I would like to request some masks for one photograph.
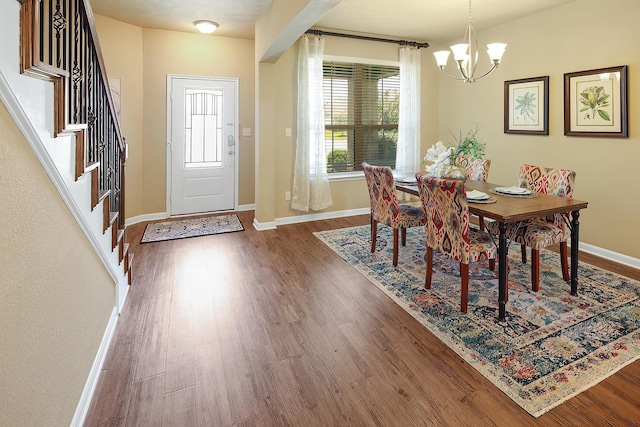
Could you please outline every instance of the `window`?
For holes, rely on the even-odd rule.
[[[359,171],[363,161],[377,165],[395,167],[396,150],[398,133],[398,123],[400,78],[398,66],[379,65],[337,62],[324,62],[323,67],[327,169],[329,173]]]
[[[185,94],[185,163],[184,168],[222,167],[222,110],[223,90],[186,89]]]

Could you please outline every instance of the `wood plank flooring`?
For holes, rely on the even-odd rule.
[[[127,230],[135,260],[134,278],[85,423],[89,426],[539,426],[637,425],[640,421],[640,360],[631,364],[612,376],[535,420],[367,280],[311,234],[315,231],[369,224],[368,215],[282,226],[276,230],[257,232],[252,225],[254,212],[238,213],[246,231],[139,245],[146,223],[131,226]],[[580,259],[640,280],[640,272],[584,254]]]

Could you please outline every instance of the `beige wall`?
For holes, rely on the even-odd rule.
[[[254,41],[250,40],[177,32],[148,29],[143,29],[144,71],[144,147],[143,151],[144,165],[144,208],[146,213],[164,212],[166,208],[166,96],[167,74],[239,78],[239,128],[252,128],[252,137],[239,136],[239,205],[252,204],[254,200],[254,108]]]
[[[2,234],[0,241],[0,395],[0,426],[21,426],[68,425],[72,419],[115,304],[115,284],[56,190],[3,104],[0,103],[0,219]]]
[[[166,212],[166,134],[167,74],[239,78],[239,128],[252,128],[252,136],[239,136],[239,167],[238,200],[240,205],[254,204],[255,163],[254,158],[254,40],[247,40],[161,30],[144,29],[101,16],[96,15],[96,25],[109,77],[122,78],[122,130],[129,144],[129,159],[127,166],[126,218],[130,218],[138,215],[162,213]]]
[[[267,63],[257,63],[256,73],[257,79],[257,88],[260,94],[257,98],[256,113],[256,129],[257,139],[255,156],[256,160],[255,207],[255,220],[263,223],[275,221],[275,187],[277,158],[280,154],[276,150],[277,132],[276,122],[281,110],[284,106],[279,104],[279,99],[276,85],[279,81],[278,68],[275,64]]]
[[[487,142],[487,155],[492,161],[489,181],[515,185],[519,167],[523,162],[572,169],[577,173],[574,198],[589,201],[589,207],[581,213],[580,241],[640,259],[640,228],[635,224],[640,203],[635,164],[640,155],[639,105],[640,53],[638,49],[640,4],[637,0],[614,0],[603,2],[596,0],[581,0],[477,34],[481,43],[500,41],[509,43],[502,64],[494,74],[472,85],[459,83],[444,77],[440,81],[440,139],[452,143],[447,129],[469,129],[479,122],[481,138]],[[564,136],[563,77],[566,73],[621,65],[629,65],[629,139],[571,137]],[[514,135],[503,133],[503,87],[504,81],[545,75],[550,77],[550,115],[549,136]],[[484,62],[478,68],[487,69]]]
[[[144,190],[143,185],[143,96],[143,55],[142,28],[98,15],[95,15],[96,28],[99,34],[99,41],[108,76],[120,79],[122,100],[120,122],[122,134],[126,139],[128,146],[128,158],[126,168],[125,217],[128,218],[144,214],[143,203]]]
[[[274,223],[279,188],[276,183],[281,154],[277,148],[279,137],[278,128],[283,109],[290,112],[290,98],[285,95],[291,91],[290,70],[275,65],[304,32],[342,0],[275,0],[264,14],[257,21],[255,27],[256,49],[255,55],[256,103],[256,118],[257,124],[256,149],[255,222],[260,223],[259,228],[270,228]],[[279,92],[282,87],[286,87],[284,94]],[[287,114],[286,121],[291,121]]]

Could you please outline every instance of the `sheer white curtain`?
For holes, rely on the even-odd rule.
[[[397,173],[414,173],[420,171],[420,138],[421,134],[420,117],[420,50],[414,47],[402,46],[399,51],[400,61],[400,88],[398,138],[395,169]]]
[[[323,57],[324,39],[305,35],[299,40],[298,79],[297,142],[293,186],[292,209],[307,212],[311,209],[316,211],[325,209],[333,205],[329,184],[326,164],[324,114],[323,91]]]

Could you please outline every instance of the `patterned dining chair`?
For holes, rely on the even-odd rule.
[[[456,160],[456,164],[457,164],[466,168],[468,179],[484,182],[488,180],[488,175],[491,163],[491,159],[477,159],[460,155]],[[485,231],[485,225],[483,216],[478,216],[478,223],[480,230]]]
[[[377,236],[378,222],[392,228],[394,237],[393,250],[393,267],[398,265],[398,252],[399,230],[402,238],[402,246],[406,246],[406,228],[424,225],[424,214],[419,207],[398,203],[394,179],[391,168],[387,166],[373,166],[363,161],[362,166],[369,191],[371,207],[371,253],[375,252]]]
[[[488,175],[491,163],[491,159],[477,159],[460,155],[456,160],[456,164],[466,168],[468,178],[477,181],[486,182],[488,178]]]
[[[564,281],[569,281],[567,241],[570,237],[569,219],[569,212],[562,214],[558,214],[533,219],[508,225],[506,233],[507,237],[521,245],[521,255],[523,264],[527,262],[527,247],[531,248],[531,264],[532,290],[536,293],[539,289],[540,249],[559,243],[562,273]],[[546,194],[564,197],[572,199],[576,173],[572,170],[541,167],[527,164],[523,164],[520,169],[519,176],[519,186],[541,194]],[[491,234],[499,235],[498,223],[490,223],[487,228]]]
[[[433,271],[433,249],[459,262],[461,281],[461,298],[460,309],[463,314],[467,312],[469,272],[469,263],[477,262],[484,258],[489,259],[490,267],[493,271],[497,254],[497,247],[491,236],[486,232],[469,228],[469,210],[463,181],[455,180],[439,179],[419,173],[416,176],[423,209],[426,220],[425,228],[426,232],[426,269],[425,288],[430,289]]]

